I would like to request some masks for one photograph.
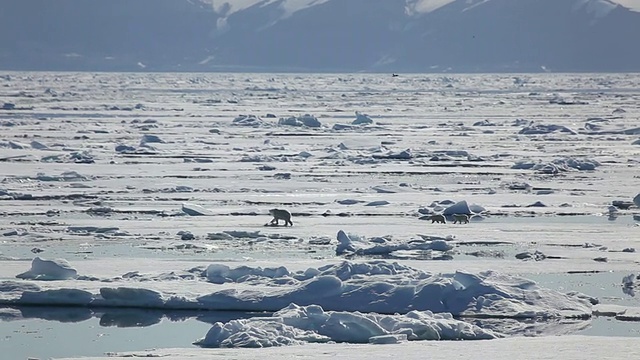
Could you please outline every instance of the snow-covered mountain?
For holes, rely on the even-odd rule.
[[[0,14],[0,69],[63,70],[172,70],[195,71],[228,70],[297,71],[487,72],[500,71],[640,71],[640,0],[260,0],[22,0],[4,2]]]

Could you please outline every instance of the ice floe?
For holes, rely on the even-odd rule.
[[[601,316],[612,317],[616,319],[621,321],[640,322],[640,307],[627,306],[611,304],[599,304],[594,307],[593,312],[595,316]]]
[[[277,125],[286,126],[290,126],[299,127],[303,126],[311,128],[318,128],[322,127],[321,122],[314,116],[309,114],[305,114],[301,116],[295,117],[280,118]]]
[[[212,215],[212,212],[199,205],[193,204],[183,203],[181,208],[183,212],[187,215],[192,216],[205,216]]]
[[[570,308],[588,317],[590,306],[571,294],[560,295],[542,287],[560,278],[570,283],[563,288],[592,292],[606,302],[637,303],[637,274],[629,286],[620,286],[622,275],[637,271],[640,196],[637,184],[638,145],[638,76],[632,74],[570,75],[522,75],[518,81],[512,75],[404,75],[394,80],[368,74],[309,75],[213,74],[164,74],[16,73],[5,75],[7,109],[0,120],[1,203],[1,303],[35,310],[55,304],[82,312],[121,314],[106,316],[104,323],[160,321],[133,315],[131,310],[177,317],[190,311],[209,317],[213,309],[264,309],[278,311],[294,302],[301,307],[320,306],[323,312],[397,313],[403,316],[412,311],[447,312],[487,329],[507,334],[562,334],[556,323],[570,324],[565,329],[576,332],[591,320],[544,318]],[[269,207],[285,207],[301,217],[294,228],[263,227]],[[447,213],[472,213],[470,225],[429,224],[418,217]],[[616,273],[612,282],[593,276],[587,285],[566,272]],[[560,96],[590,103],[576,107],[548,103],[558,89]],[[404,342],[403,334],[390,333],[363,340],[375,343]],[[543,318],[493,322],[481,316],[529,316]],[[541,278],[537,286],[508,275]],[[176,346],[186,345],[205,334],[204,329]],[[295,126],[278,125],[278,118],[291,119]],[[402,344],[386,356],[404,355]],[[48,357],[33,353],[7,358]],[[309,116],[310,127],[299,118],[307,112]],[[592,333],[603,323],[594,319]],[[70,265],[50,259],[65,257]],[[123,350],[120,342],[108,350]],[[8,329],[23,332],[17,323]],[[324,344],[327,354],[336,346]],[[222,324],[238,318],[231,314]]]
[[[373,124],[373,119],[371,119],[367,114],[359,113],[361,112],[356,112],[356,119],[352,121],[351,125],[366,125]]]
[[[22,279],[41,280],[60,280],[73,279],[78,277],[77,270],[72,267],[69,262],[63,259],[50,260],[46,260],[36,256],[32,261],[31,268],[26,272],[16,275],[16,278]]]
[[[244,266],[233,269],[225,265],[212,264],[202,271],[202,277],[209,284],[237,284],[214,291],[210,286],[201,288],[208,293],[194,294],[188,291],[180,292],[178,285],[170,294],[154,288],[152,283],[139,281],[126,285],[121,281],[110,286],[90,287],[83,289],[83,283],[93,283],[97,278],[78,274],[78,280],[68,280],[57,287],[42,288],[26,280],[0,282],[3,295],[0,304],[11,305],[30,304],[49,305],[54,301],[58,305],[93,307],[129,307],[171,309],[262,311],[278,311],[293,303],[303,306],[317,305],[328,311],[354,311],[390,314],[398,313],[405,314],[412,311],[430,311],[434,313],[449,313],[455,316],[490,318],[585,318],[591,316],[592,299],[582,294],[566,294],[541,287],[532,281],[491,271],[472,273],[459,271],[453,274],[434,274],[396,263],[382,261],[344,262],[296,271],[289,270],[285,267],[267,268]],[[25,278],[57,279],[76,277],[75,270],[59,262],[54,263],[38,260]],[[165,279],[181,280],[175,277]]]
[[[390,237],[377,237],[369,239],[365,239],[359,236],[352,234],[347,234],[341,230],[337,234],[338,243],[336,247],[336,255],[351,256],[355,255],[362,256],[382,255],[395,256],[393,253],[405,251],[432,251],[445,252],[453,249],[453,246],[444,239],[435,239],[431,240],[417,239],[402,241],[394,240]],[[430,252],[429,257],[434,257]],[[425,253],[418,256],[424,257]],[[441,256],[437,254],[435,257]]]
[[[532,135],[549,134],[554,132],[558,132],[567,133],[571,135],[577,135],[577,132],[565,126],[559,125],[532,124],[520,130],[519,134],[528,135]]]
[[[270,317],[259,317],[214,324],[205,337],[194,343],[204,347],[264,347],[300,344],[311,342],[339,342],[385,344],[405,341],[432,340],[481,340],[498,338],[499,334],[453,318],[450,314],[435,314],[429,311],[411,311],[405,314],[385,315],[370,313],[331,311],[324,311],[322,307],[317,305],[301,306],[292,304],[276,312]]]
[[[238,126],[259,127],[264,126],[268,124],[259,117],[255,115],[250,114],[248,115],[240,115],[237,117],[233,119],[232,124]]]
[[[144,135],[143,135],[140,141],[140,146],[144,146],[151,143],[164,143],[166,142],[159,137],[159,136],[151,134],[146,134]]]
[[[583,171],[594,170],[601,165],[598,161],[591,159],[561,158],[558,158],[548,163],[544,163],[529,161],[519,161],[510,168],[517,169],[534,170],[541,173],[550,174],[557,174],[563,172],[578,170]]]

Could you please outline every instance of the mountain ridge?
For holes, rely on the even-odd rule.
[[[229,1],[208,0],[58,0],[27,0],[5,4],[5,12],[0,13],[0,70],[166,71],[419,72],[640,72],[640,14],[610,0],[235,0],[231,6]]]

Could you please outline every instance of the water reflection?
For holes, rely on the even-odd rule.
[[[74,323],[87,320],[94,316],[94,314],[92,310],[86,308],[64,307],[37,307],[28,306],[14,308],[20,311],[21,318],[25,319],[29,319],[33,318],[52,321],[56,321],[64,323]]]
[[[132,327],[146,327],[160,323],[164,315],[165,314],[147,310],[125,309],[119,309],[115,311],[109,311],[103,314],[100,318],[99,324],[103,327],[117,327],[121,328]]]
[[[124,328],[137,327],[148,327],[159,323],[164,319],[174,322],[194,320],[209,324],[213,324],[217,322],[228,322],[235,319],[243,319],[258,316],[265,316],[264,312],[216,311],[173,310],[173,311],[145,309],[121,308],[99,308],[65,307],[33,306],[14,306],[10,307],[0,307],[0,321],[7,321],[29,319],[36,319],[66,323],[76,323],[98,317],[100,326]]]
[[[631,286],[624,286],[623,284],[622,290],[624,294],[629,296],[631,297],[635,297],[635,288]]]

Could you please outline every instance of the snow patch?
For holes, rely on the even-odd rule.
[[[446,5],[455,1],[456,0],[409,0],[405,8],[405,11],[409,16],[425,14],[431,12],[440,8]]]
[[[605,0],[576,0],[573,9],[575,11],[583,9],[588,13],[592,15],[597,18],[601,18],[607,15],[617,7],[618,5],[611,1]]]

